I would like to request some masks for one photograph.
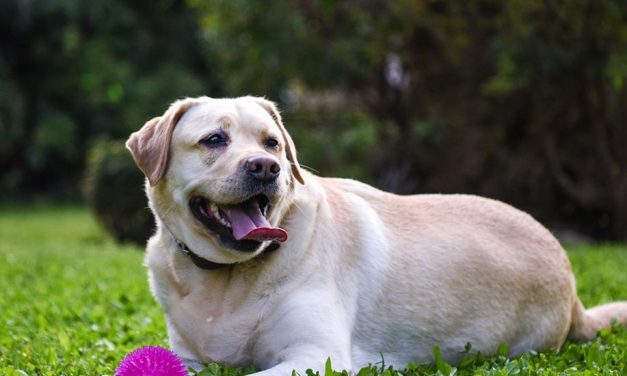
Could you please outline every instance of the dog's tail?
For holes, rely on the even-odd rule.
[[[575,298],[572,315],[571,327],[568,336],[569,340],[582,341],[588,341],[596,338],[598,331],[602,329],[610,327],[612,320],[616,320],[616,324],[627,325],[627,301],[610,303],[597,306],[590,309],[586,310],[579,299]]]

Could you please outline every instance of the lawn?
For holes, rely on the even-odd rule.
[[[149,292],[142,260],[143,254],[137,247],[116,245],[102,231],[83,207],[61,207],[37,206],[28,208],[20,207],[0,208],[0,375],[111,375],[124,355],[137,347],[149,344],[167,346],[165,326],[161,311]],[[361,370],[359,376],[386,374],[391,375],[446,374],[471,375],[539,375],[586,374],[627,375],[627,330],[615,327],[602,333],[598,340],[584,344],[566,344],[559,353],[552,351],[527,354],[511,360],[501,356],[470,358],[455,367],[441,362],[431,366],[410,364],[406,370],[393,371],[380,364]],[[627,246],[582,246],[571,249],[569,253],[577,279],[580,296],[586,305],[627,298]],[[203,371],[202,375],[237,374],[233,370],[212,366]]]

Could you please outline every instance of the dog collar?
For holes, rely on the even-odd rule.
[[[184,243],[175,238],[175,242],[177,243],[178,247],[184,254],[188,256],[195,265],[199,268],[205,270],[214,270],[223,268],[228,267],[235,264],[219,263],[213,262],[201,257],[189,249],[189,247]],[[277,250],[280,246],[280,242],[273,241],[263,249],[257,256]]]

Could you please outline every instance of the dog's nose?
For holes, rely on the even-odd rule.
[[[269,182],[275,180],[278,176],[280,172],[280,166],[278,162],[275,158],[269,157],[255,157],[249,159],[245,161],[244,168],[247,174],[248,175],[257,180],[265,182]]]

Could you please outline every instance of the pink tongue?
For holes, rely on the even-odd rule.
[[[254,198],[239,205],[222,206],[223,211],[228,218],[231,224],[234,238],[239,241],[243,239],[261,241],[274,240],[282,242],[286,241],[288,236],[286,231],[277,227],[272,227],[265,217],[262,214],[257,201]]]

